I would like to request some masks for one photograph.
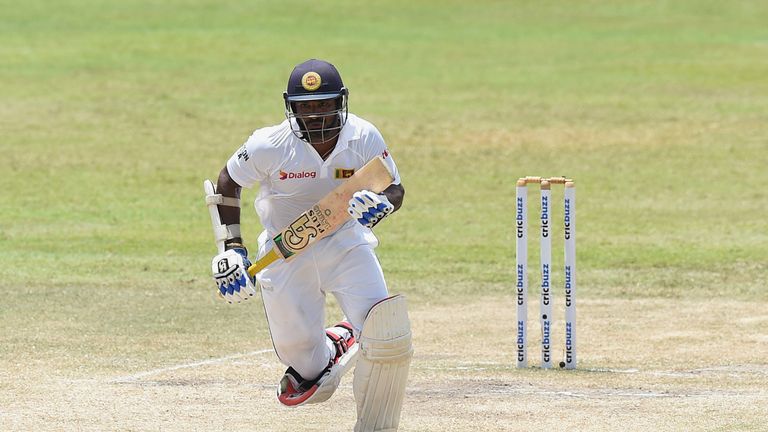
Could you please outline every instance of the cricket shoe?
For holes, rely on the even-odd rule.
[[[333,343],[336,349],[336,353],[324,371],[314,380],[306,380],[291,367],[287,369],[278,386],[277,395],[279,401],[284,405],[294,407],[307,404],[324,402],[330,398],[340,384],[342,377],[356,363],[359,346],[356,342],[351,325],[347,321],[343,321],[338,324],[326,330],[326,335]]]

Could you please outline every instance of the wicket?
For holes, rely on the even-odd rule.
[[[552,265],[551,258],[550,214],[551,210],[551,184],[564,184],[564,237],[565,243],[564,256],[565,332],[565,360],[559,364],[567,369],[575,369],[577,364],[576,347],[576,315],[575,304],[576,282],[575,241],[576,228],[575,201],[575,184],[573,180],[562,177],[545,178],[529,176],[518,179],[516,187],[516,259],[517,327],[516,347],[517,351],[517,368],[528,368],[527,345],[527,334],[528,280],[527,273],[528,249],[527,184],[532,183],[540,185],[541,220],[540,241],[541,284],[540,299],[540,321],[542,334],[541,351],[541,367],[547,369],[552,368],[552,334],[552,297],[550,279]]]

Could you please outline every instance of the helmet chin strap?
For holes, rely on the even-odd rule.
[[[341,120],[341,113],[337,113],[336,117],[332,123],[326,126],[326,118],[323,118],[321,127],[318,129],[310,129],[308,128],[304,119],[297,118],[296,120],[300,130],[301,136],[300,138],[312,145],[321,145],[329,142],[338,137],[340,134],[343,124]],[[313,139],[313,135],[316,139],[319,134],[319,140]]]
[[[346,122],[348,114],[348,109],[346,91],[344,91],[340,97],[340,102],[336,110],[322,113],[304,114],[297,114],[294,108],[294,103],[285,96],[285,116],[289,121],[289,125],[293,134],[298,138],[303,140],[312,145],[319,145],[330,141],[339,136]],[[322,126],[318,129],[308,129],[306,121],[318,117],[322,118]],[[334,120],[326,126],[326,118],[334,114]]]
[[[340,134],[341,128],[341,121],[338,115],[333,123],[339,127],[333,126],[326,128],[325,125],[325,118],[323,121],[323,127],[318,131],[311,133],[303,133],[304,137],[303,139],[311,145],[319,154],[322,160],[325,160],[332,153],[336,146],[337,138]],[[335,133],[328,137],[325,136],[326,130],[335,129]],[[319,133],[320,137],[319,143],[311,139],[312,134],[318,135]],[[320,147],[330,143],[332,144],[325,150],[321,150]]]

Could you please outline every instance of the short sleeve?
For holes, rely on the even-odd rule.
[[[375,126],[371,125],[364,136],[366,155],[365,153],[366,160],[370,161],[377,156],[382,156],[385,162],[388,166],[393,174],[394,179],[393,184],[401,184],[401,179],[396,164],[381,134]]]
[[[276,155],[275,148],[270,145],[267,134],[262,130],[256,130],[249,138],[229,159],[226,164],[230,177],[242,187],[251,188],[255,184],[269,178],[270,167],[273,163]]]

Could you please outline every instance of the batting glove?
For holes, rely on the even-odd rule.
[[[220,296],[230,303],[246,300],[256,294],[255,283],[255,279],[251,278],[247,271],[251,264],[247,256],[247,250],[243,247],[236,247],[219,254],[214,257],[212,261],[212,268],[213,278],[219,291]]]
[[[349,202],[349,206],[348,211],[351,216],[361,224],[368,228],[372,228],[386,216],[393,212],[394,207],[385,195],[381,194],[377,194],[367,190],[363,190],[353,194],[353,198]]]

